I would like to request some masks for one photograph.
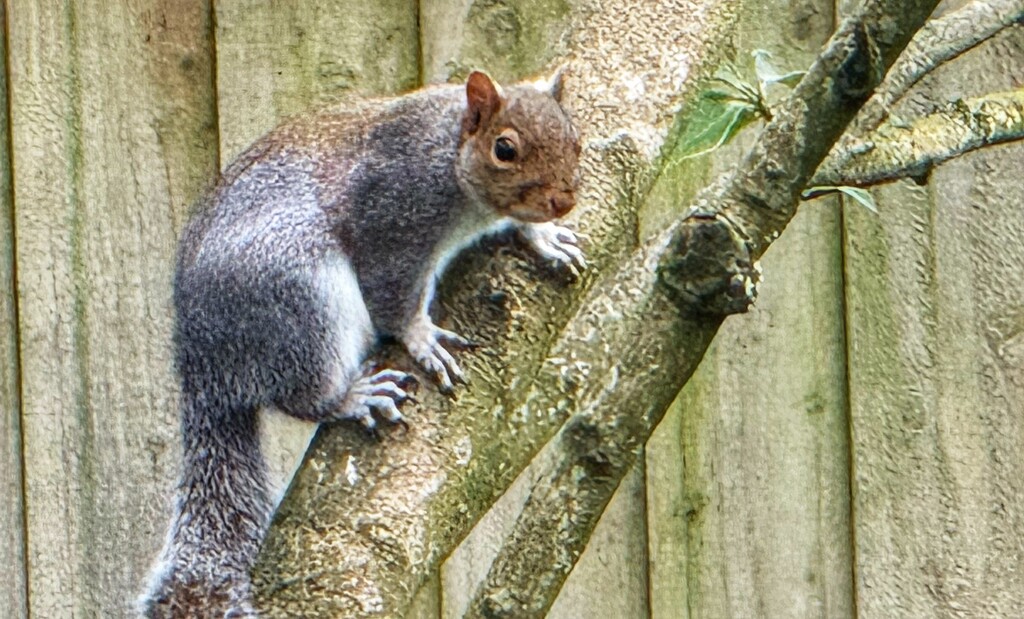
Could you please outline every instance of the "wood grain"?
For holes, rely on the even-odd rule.
[[[652,617],[698,617],[853,617],[849,528],[848,435],[845,401],[838,213],[833,203],[800,212],[763,260],[767,281],[753,313],[726,321],[698,369],[674,405],[676,410],[648,445],[648,527],[650,532]]]
[[[597,524],[583,553],[569,575],[547,615],[548,619],[608,618],[637,618],[649,616],[648,602],[647,537],[645,522],[646,512],[644,467],[641,458],[624,477]]]
[[[1020,182],[1024,148],[1019,143],[971,154],[934,170],[926,187],[900,182],[875,191],[879,215],[848,204],[846,235],[851,412],[852,416],[857,599],[861,618],[1017,617],[1024,606],[1024,464],[1024,290],[1020,285],[1020,266],[1024,261],[1024,191]],[[934,103],[1024,84],[1024,32],[1014,28],[940,69],[894,111],[906,119],[929,110]]]
[[[167,522],[177,461],[176,406],[170,355],[170,284],[176,234],[199,184],[215,169],[208,5],[150,0],[111,3],[96,1],[57,3],[42,0],[8,4],[10,89],[21,357],[29,579],[33,617],[125,617],[160,542]]]
[[[16,290],[14,253],[15,247],[9,143],[5,138],[0,145],[0,442],[0,555],[0,581],[5,583],[0,598],[0,616],[15,619],[26,618],[28,613],[26,579],[23,482],[21,437],[20,378],[18,352]],[[9,119],[6,107],[0,114],[0,135],[9,136]],[[0,100],[6,101],[8,93],[8,75],[3,71],[0,75]],[[6,67],[7,51],[6,31],[0,35],[0,60]],[[6,23],[6,7],[0,3],[0,23]]]
[[[419,36],[416,1],[410,0],[388,0],[372,1],[344,0],[327,3],[313,3],[290,0],[275,2],[260,0],[228,0],[216,3],[217,21],[218,105],[223,167],[246,146],[286,117],[297,114],[315,105],[342,100],[355,94],[374,95],[399,93],[419,86]]]

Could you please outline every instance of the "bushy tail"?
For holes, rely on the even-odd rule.
[[[265,532],[271,509],[265,465],[260,451],[258,417],[256,409],[233,410],[229,407],[186,395],[182,397],[181,414],[184,454],[182,476],[177,492],[175,510],[164,549],[151,575],[149,588],[141,600],[142,614],[150,619],[254,617],[249,574]]]

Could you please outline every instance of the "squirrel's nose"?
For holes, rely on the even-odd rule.
[[[573,193],[560,193],[550,197],[549,202],[552,212],[555,217],[560,217],[568,213],[575,206],[575,199]]]

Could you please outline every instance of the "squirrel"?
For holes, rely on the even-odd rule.
[[[183,465],[168,537],[139,604],[145,618],[256,617],[249,576],[273,510],[259,439],[258,411],[269,407],[312,423],[354,419],[373,431],[379,419],[404,424],[400,408],[413,377],[395,369],[376,369],[366,361],[382,337],[395,338],[445,393],[466,378],[450,351],[471,345],[457,334],[434,325],[428,313],[437,280],[454,255],[486,234],[512,227],[540,257],[572,270],[586,266],[575,234],[552,221],[573,209],[578,182],[579,136],[562,104],[563,71],[552,77],[502,88],[483,72],[472,72],[464,85],[432,86],[395,98],[354,102],[288,121],[261,138],[229,165],[216,185],[200,201],[180,240],[174,281],[175,361],[179,378]]]

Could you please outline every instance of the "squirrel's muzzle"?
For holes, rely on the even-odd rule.
[[[549,197],[549,204],[552,215],[556,218],[566,215],[575,205],[575,198],[573,193],[569,192],[560,192]]]

